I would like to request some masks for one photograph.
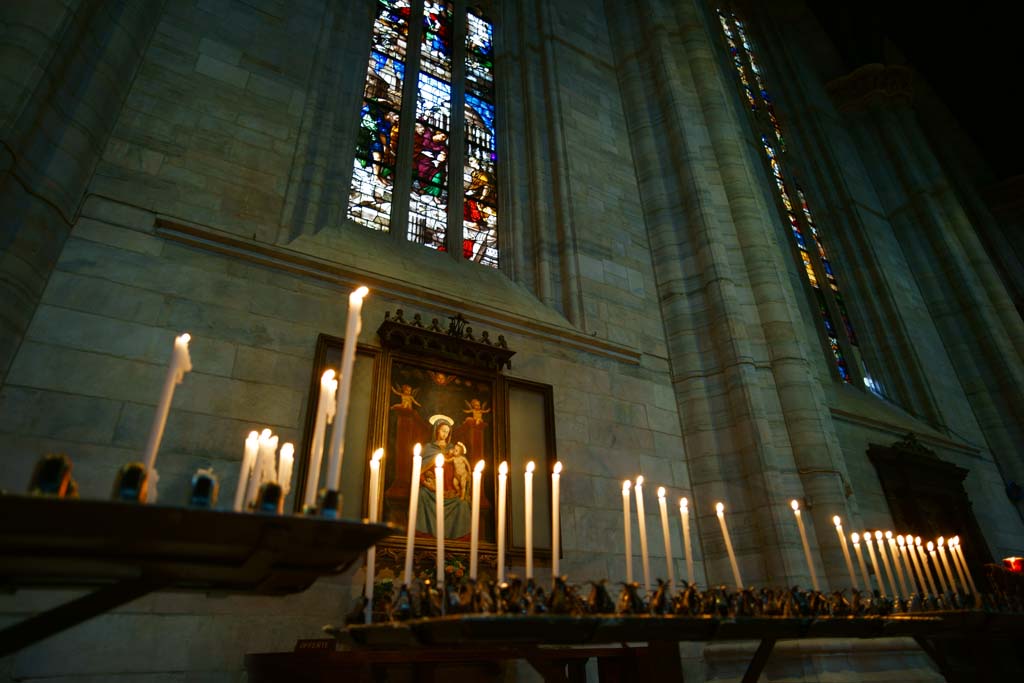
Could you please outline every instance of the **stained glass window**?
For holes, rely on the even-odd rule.
[[[489,266],[498,266],[497,201],[497,164],[495,118],[493,27],[482,15],[455,6],[450,0],[377,0],[369,67],[364,94],[348,212],[350,219],[378,230],[388,230],[395,210],[408,200],[407,240],[444,252],[461,243],[461,257]],[[419,44],[417,72],[407,74],[416,84],[415,103],[403,103],[402,92],[406,77],[409,22],[422,6],[422,30],[411,35]],[[464,95],[461,101],[453,99],[453,63],[464,67]],[[463,167],[461,192],[451,207],[449,193],[459,183],[450,184],[449,169]],[[412,135],[411,158],[399,159],[399,130]],[[460,158],[452,158],[451,132],[464,131],[465,141]],[[454,42],[456,21],[465,21],[466,40]],[[395,184],[395,175],[409,168],[410,178]],[[448,236],[449,226],[461,227],[461,235]],[[409,150],[408,139],[402,149]]]
[[[494,87],[492,26],[471,11],[467,14],[465,119],[466,159],[464,167],[463,238],[463,253],[465,258],[494,267],[498,265],[497,234],[497,203]]]
[[[841,379],[849,384],[854,381],[844,348],[856,357],[859,372],[866,386],[876,393],[880,393],[880,387],[871,376],[860,357],[857,337],[840,290],[839,284],[805,193],[795,179],[783,173],[791,165],[788,156],[785,160],[779,155],[788,155],[781,126],[766,85],[766,78],[748,36],[746,26],[733,12],[719,9],[717,14],[731,63],[738,76],[741,89],[759,133],[762,151],[773,182],[777,199],[805,277],[810,287],[833,363]],[[834,322],[836,312],[842,321],[842,331],[838,330]]]
[[[370,55],[360,116],[348,211],[349,218],[374,229],[385,231],[389,228],[400,125],[408,29],[411,8],[408,0],[379,0],[372,34]]]

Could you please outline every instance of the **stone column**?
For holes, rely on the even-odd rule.
[[[0,23],[4,28],[0,86],[2,146],[0,165],[0,263],[0,384],[4,379],[84,197],[85,190],[117,118],[145,50],[162,13],[163,2],[83,0],[76,2],[41,1],[0,3]]]

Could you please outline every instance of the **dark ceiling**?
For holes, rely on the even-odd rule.
[[[853,4],[827,0],[807,0],[809,6],[836,46],[850,69],[870,62],[901,63],[903,59],[927,80],[973,140],[991,167],[996,181],[1024,173],[1024,136],[1017,129],[1021,127],[1020,74],[1024,59],[1024,7],[1015,3],[994,3],[989,0],[944,5],[930,3],[870,0]]]

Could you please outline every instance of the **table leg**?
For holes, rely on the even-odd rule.
[[[757,683],[770,656],[777,640],[770,638],[762,639],[742,679],[742,683]]]

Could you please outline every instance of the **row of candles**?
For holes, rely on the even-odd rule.
[[[851,539],[865,585],[870,593],[873,589],[861,548],[862,538],[868,551],[881,596],[887,598],[889,591],[895,598],[908,597],[913,593],[915,576],[922,594],[939,594],[933,576],[937,576],[943,593],[958,591],[957,580],[963,593],[978,594],[957,535],[948,540],[941,536],[923,545],[921,537],[893,535],[891,531],[875,531],[873,537],[871,532],[851,533]],[[651,586],[646,519],[643,490],[644,478],[640,476],[634,481],[624,480],[622,490],[624,535],[625,541],[626,580],[631,583],[633,565],[630,496],[634,495],[638,522],[644,590],[649,591]],[[657,490],[665,554],[667,579],[674,582],[674,567],[665,488],[660,486]],[[683,540],[687,583],[695,580],[692,555],[688,498],[682,497],[679,501],[680,520]],[[744,587],[725,517],[724,503],[717,502],[715,509],[736,587],[741,591]],[[798,500],[793,499],[790,504],[798,529],[813,589],[820,592],[820,588]],[[860,589],[839,515],[833,521],[841,546],[853,589]],[[879,566],[880,557],[888,582],[888,591]],[[947,547],[956,571],[956,579],[946,552]]]

